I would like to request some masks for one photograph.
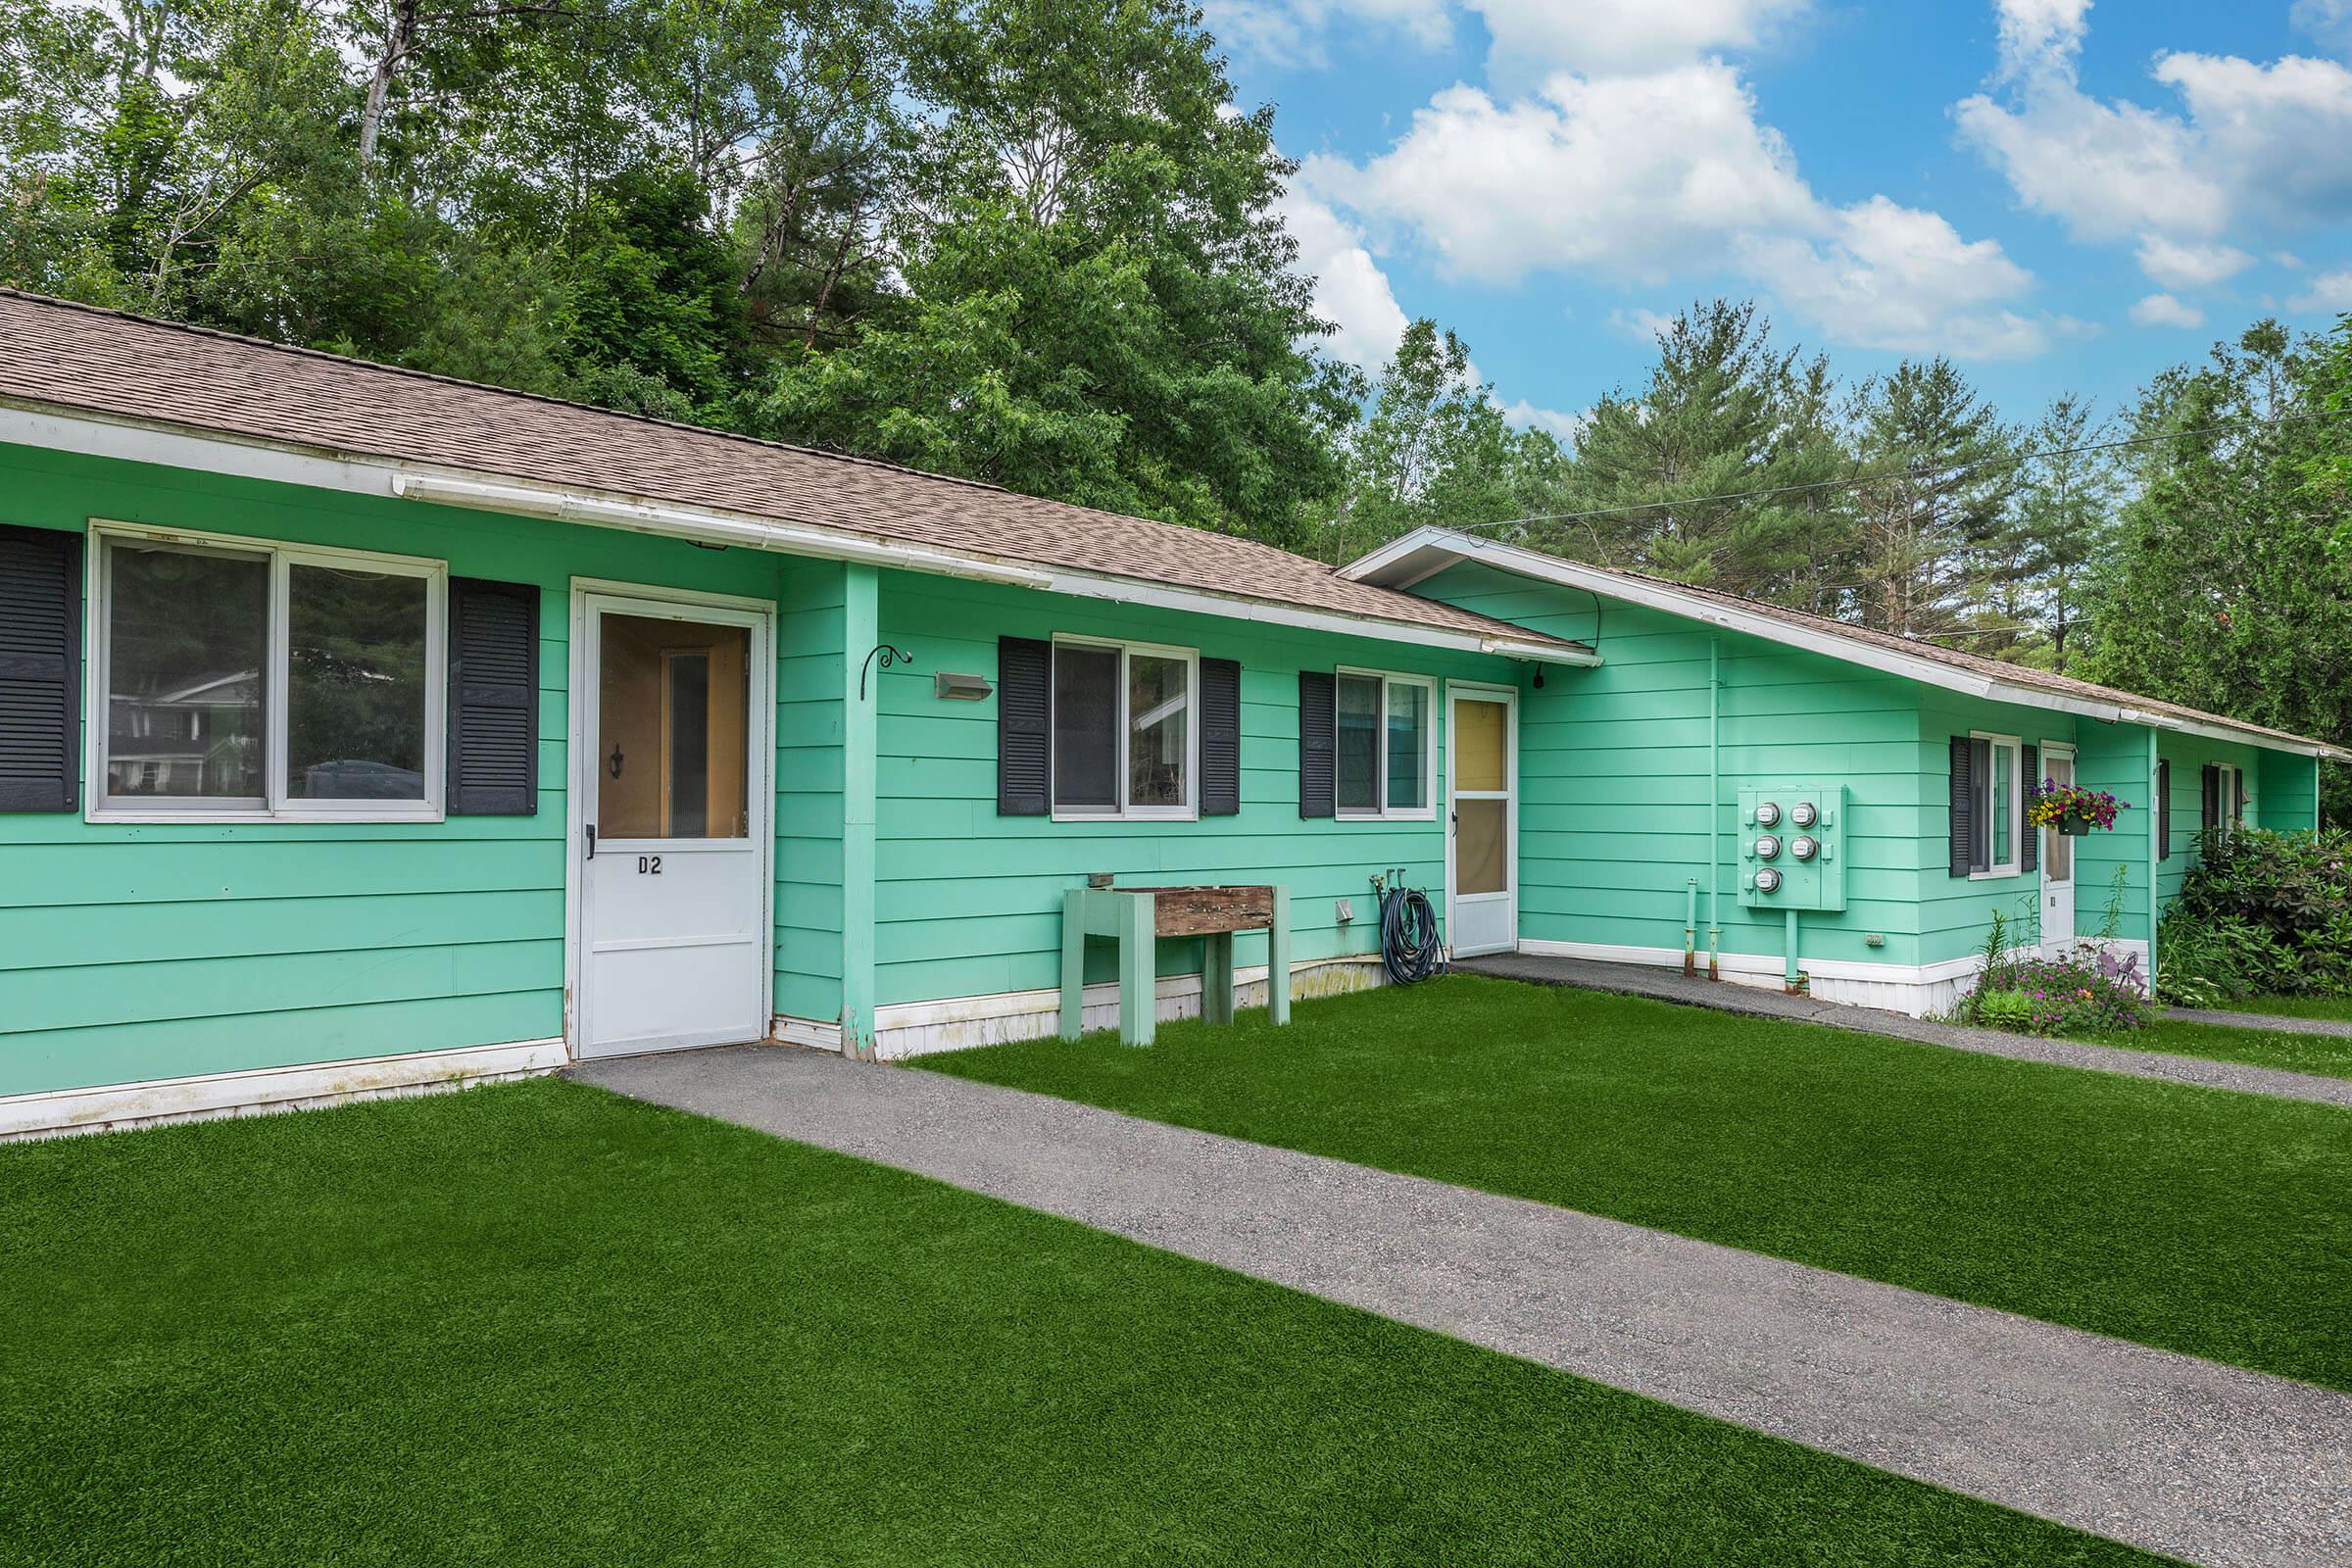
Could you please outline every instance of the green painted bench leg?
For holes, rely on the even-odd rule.
[[[1146,894],[1125,899],[1126,927],[1120,939],[1120,1026],[1122,1043],[1134,1046],[1151,1046],[1155,1035],[1155,901]]]
[[[1269,930],[1269,965],[1267,983],[1268,1004],[1271,1022],[1276,1025],[1286,1025],[1291,1019],[1291,972],[1288,894],[1286,888],[1278,886],[1273,889],[1271,924]]]
[[[1234,967],[1233,959],[1234,938],[1232,932],[1217,932],[1204,936],[1202,975],[1201,1017],[1206,1022],[1214,1024],[1232,1024],[1235,1013]]]
[[[1086,940],[1085,923],[1085,889],[1071,889],[1066,891],[1062,936],[1059,1035],[1065,1041],[1078,1040],[1083,1026],[1084,960]]]

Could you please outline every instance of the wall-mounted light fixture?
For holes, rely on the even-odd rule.
[[[938,671],[935,675],[935,697],[942,700],[976,702],[986,699],[994,689],[983,675]]]

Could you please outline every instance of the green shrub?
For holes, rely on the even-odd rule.
[[[1985,1027],[2030,1033],[2034,1032],[2034,1001],[2027,993],[2014,989],[1992,989],[1981,986],[1974,994],[1976,1021]]]
[[[2228,834],[2207,831],[2198,838],[2199,863],[2190,870],[2159,932],[2158,996],[2167,1003],[2197,1006],[2260,994],[2352,996],[2352,835],[2339,830],[2286,833],[2241,828]]]

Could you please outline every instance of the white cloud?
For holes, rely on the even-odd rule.
[[[1412,235],[1454,276],[1504,286],[1538,271],[1572,270],[1614,281],[1655,284],[1674,276],[1733,274],[1765,286],[1836,343],[1980,357],[2019,357],[2038,352],[2070,322],[2024,317],[2013,306],[2034,282],[1991,239],[1966,241],[1940,216],[1876,197],[1842,208],[1824,203],[1801,176],[1785,138],[1759,121],[1737,68],[1709,60],[1638,76],[1552,75],[1538,96],[1507,103],[1466,85],[1440,92],[1388,151],[1360,167],[1330,158],[1309,159],[1302,176],[1310,189],[1375,224]]]
[[[1209,31],[1229,49],[1281,65],[1317,66],[1325,63],[1325,43],[1332,28],[1341,27],[1396,36],[1419,49],[1439,49],[1450,42],[1452,23],[1446,0],[1207,0],[1204,9]]]
[[[1588,269],[1618,279],[1660,280],[1690,263],[1692,245],[1720,245],[1724,234],[1749,228],[1781,228],[1809,221],[1813,203],[1781,137],[1755,122],[1752,104],[1733,68],[1708,62],[1642,77],[1590,79],[1564,74],[1551,78],[1540,98],[1504,105],[1479,89],[1458,85],[1437,94],[1391,150],[1360,168],[1326,158],[1309,159],[1304,173],[1311,188],[1335,195],[1368,218],[1407,224],[1454,274],[1490,283],[1509,283],[1538,269]]]
[[[1572,445],[1589,420],[1589,413],[1570,414],[1537,407],[1522,399],[1501,409],[1504,416],[1510,423],[1523,427],[1541,429],[1550,434],[1564,446]]]
[[[1295,184],[1280,204],[1281,216],[1299,248],[1298,266],[1316,279],[1313,303],[1316,314],[1337,326],[1336,332],[1322,342],[1334,357],[1374,372],[1393,356],[1408,322],[1384,271],[1364,244],[1362,234],[1328,206]]]
[[[1505,90],[1530,86],[1559,68],[1587,74],[1628,74],[1652,72],[1696,60],[1709,52],[1750,49],[1771,40],[1778,30],[1811,10],[1811,0],[1465,0],[1482,17],[1494,40],[1487,68],[1491,78]]]
[[[2295,25],[2324,45],[2352,54],[2352,0],[2297,0],[2289,14]]]
[[[2145,327],[2170,327],[2191,329],[2203,326],[2205,318],[2202,312],[2166,293],[2155,293],[2142,298],[2131,308],[2130,318],[2133,324]]]
[[[1832,214],[1830,232],[1818,242],[1791,235],[1740,237],[1750,272],[1766,281],[1777,296],[1819,323],[1838,341],[1886,350],[1984,359],[2026,358],[2044,352],[2054,331],[2074,331],[2076,322],[2030,318],[2002,306],[2030,289],[2034,279],[1991,240],[1965,241],[1942,217],[1877,197]]]
[[[2187,290],[2213,286],[2230,278],[2253,264],[2255,259],[2243,251],[2225,245],[2178,243],[2155,234],[2142,239],[2136,255],[2145,275],[2166,289]]]
[[[2290,308],[2298,312],[2324,312],[2334,314],[2352,312],[2352,269],[2320,274],[2312,278],[2307,289],[2289,301]]]
[[[1996,11],[2003,74],[2020,78],[2064,68],[2080,48],[2085,32],[2090,0],[1997,0]]]
[[[2023,206],[2062,220],[2078,238],[2096,241],[2150,235],[2210,239],[2251,222],[2288,226],[2352,219],[2352,163],[2341,151],[2352,139],[2352,71],[2333,61],[2290,56],[2265,66],[2239,58],[2174,52],[2157,55],[2151,77],[2174,91],[2180,110],[2151,109],[2123,99],[2102,101],[2081,91],[2075,62],[2084,36],[2084,7],[2073,0],[2001,0],[2000,81],[2014,88],[2005,102],[1978,93],[1953,110],[1962,136],[2006,175]]]

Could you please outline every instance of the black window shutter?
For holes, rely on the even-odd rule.
[[[0,812],[69,812],[78,808],[82,534],[77,532],[0,525]]]
[[[1202,815],[1231,815],[1239,813],[1240,761],[1240,664],[1234,661],[1202,658],[1200,664],[1201,687],[1201,752],[1200,808]]]
[[[1049,785],[1051,764],[1050,693],[1052,674],[1052,643],[1042,640],[1003,637],[999,640],[998,706],[999,752],[998,811],[1000,815],[1045,815],[1050,813]]]
[[[1948,847],[1949,876],[1967,877],[1973,865],[1974,829],[1973,746],[1968,736],[1953,736],[1949,743],[1949,832]]]
[[[2021,747],[2021,800],[2029,807],[2040,786],[2038,746],[2028,744]],[[2032,872],[2038,870],[2040,831],[2021,815],[2021,871]]]
[[[2218,764],[2209,762],[2203,765],[2201,777],[2202,797],[2201,825],[2204,830],[2212,830],[2221,825],[2221,772]]]
[[[1329,671],[1302,670],[1299,675],[1299,814],[1303,819],[1335,816],[1335,676]]]
[[[540,589],[535,585],[452,577],[449,584],[449,648],[446,765],[449,814],[534,815],[537,808],[537,709]]]
[[[2168,859],[2172,853],[2171,815],[2171,765],[2169,760],[2159,760],[2156,778],[2156,811],[2155,834],[2158,859]]]

